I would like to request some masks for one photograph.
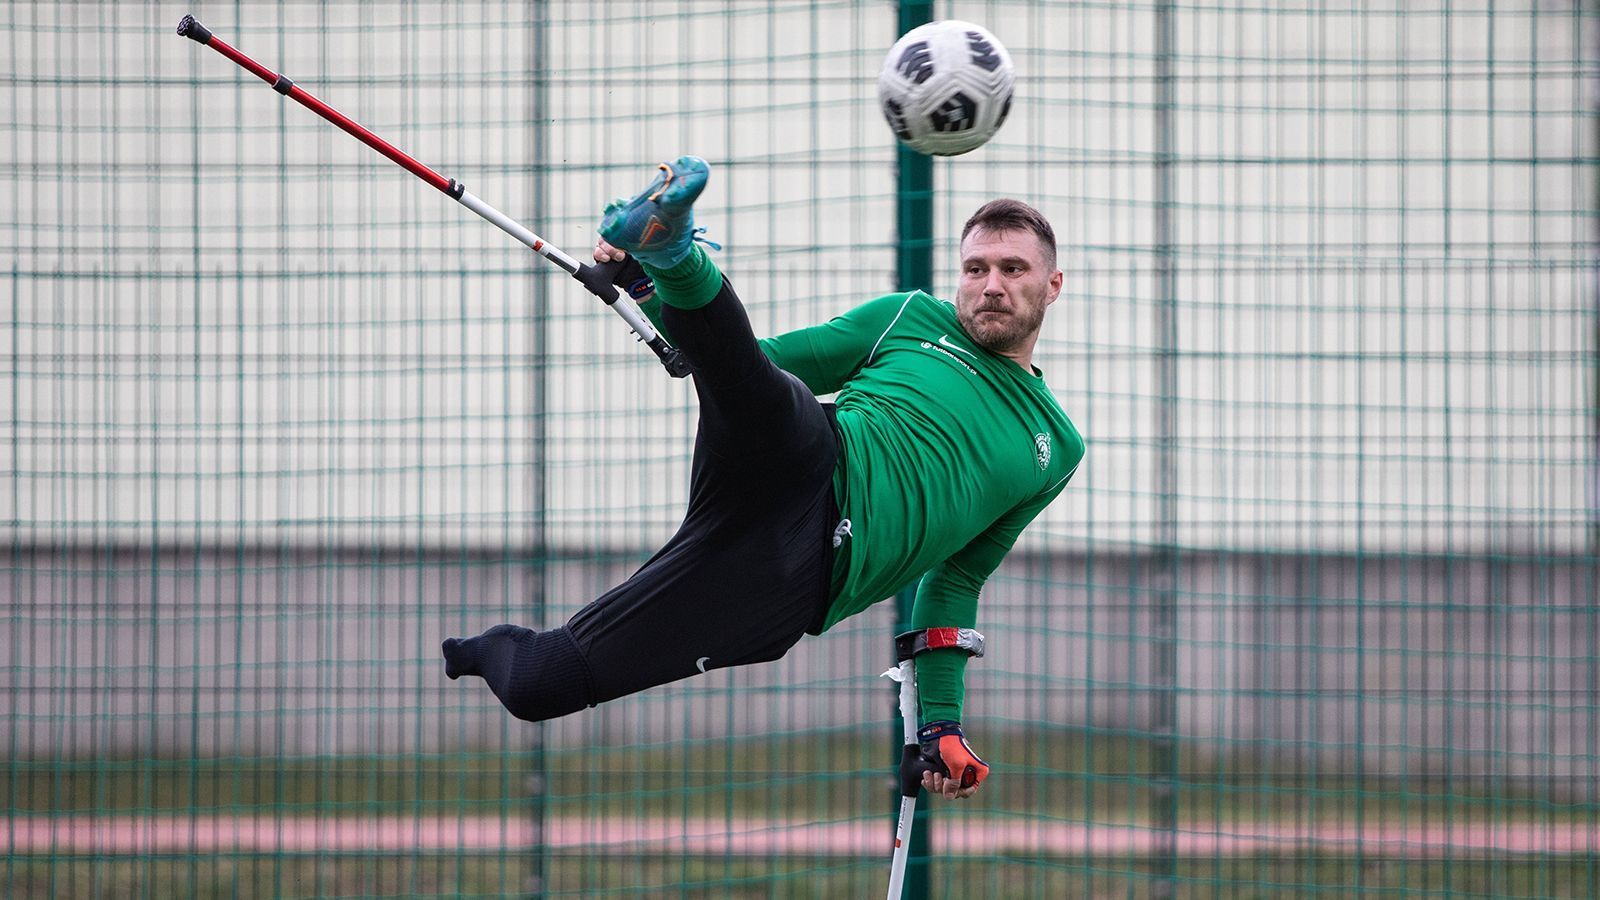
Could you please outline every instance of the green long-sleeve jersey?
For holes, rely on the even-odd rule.
[[[918,291],[880,296],[825,323],[761,340],[761,347],[774,362],[819,395],[834,393],[842,447],[834,478],[835,497],[848,527],[836,552],[831,603],[823,630],[921,579],[912,611],[912,627],[976,627],[979,591],[1026,526],[1062,490],[1084,456],[1084,440],[1053,397],[1042,376],[979,346],[962,330],[953,305]],[[961,719],[966,653],[948,648],[920,655],[917,666],[923,720]],[[660,318],[654,301],[644,305],[652,320]]]

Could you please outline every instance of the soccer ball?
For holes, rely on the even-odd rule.
[[[980,26],[956,19],[923,24],[905,33],[889,51],[878,77],[878,94],[883,114],[897,137],[913,149],[924,154],[951,156],[970,152],[990,140],[1010,111],[1015,70],[1008,52],[990,32]]]

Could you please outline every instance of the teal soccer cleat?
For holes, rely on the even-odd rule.
[[[616,200],[607,206],[599,232],[608,243],[627,252],[642,263],[656,270],[670,269],[687,257],[700,229],[694,228],[692,205],[704,189],[709,173],[709,164],[700,157],[685,155],[670,163],[659,164],[659,173],[647,188],[628,201]]]

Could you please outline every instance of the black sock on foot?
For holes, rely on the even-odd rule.
[[[446,675],[454,679],[466,674],[482,676],[495,696],[517,718],[533,722],[559,717],[596,704],[594,688],[587,661],[567,626],[539,632],[511,625],[498,625],[473,638],[447,638],[441,647],[446,661]]]
[[[490,628],[476,637],[445,639],[442,650],[446,663],[446,676],[453,680],[465,675],[477,675],[483,677],[493,687],[507,683],[518,644],[535,634],[532,630],[509,624],[502,624]]]

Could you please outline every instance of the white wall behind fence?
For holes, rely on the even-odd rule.
[[[1035,548],[1140,543],[1156,538],[1160,453],[1174,454],[1178,540],[1189,545],[1556,552],[1582,548],[1595,503],[1595,28],[1569,4],[1406,5],[1317,12],[1228,3],[1178,9],[1171,38],[1174,102],[1168,136],[1177,393],[1161,393],[1157,228],[1163,155],[1156,13],[1148,6],[997,3],[940,4],[938,14],[984,22],[1009,46],[1018,66],[1018,102],[992,145],[936,167],[937,291],[951,294],[955,237],[966,214],[992,195],[1022,196],[1056,221],[1068,286],[1048,322],[1038,362],[1092,448],[1076,482],[1023,540]],[[11,413],[0,421],[0,528],[28,540],[300,543],[646,545],[663,538],[680,515],[694,406],[687,385],[667,380],[612,316],[565,277],[456,205],[208,50],[176,36],[170,5],[8,4],[0,113],[0,394]],[[813,323],[893,286],[894,147],[876,109],[873,78],[895,30],[891,3],[201,4],[192,11],[218,34],[577,255],[587,251],[603,202],[636,189],[656,161],[692,151],[713,161],[714,178],[698,209],[762,334]],[[1159,429],[1165,400],[1173,401],[1173,433]]]

